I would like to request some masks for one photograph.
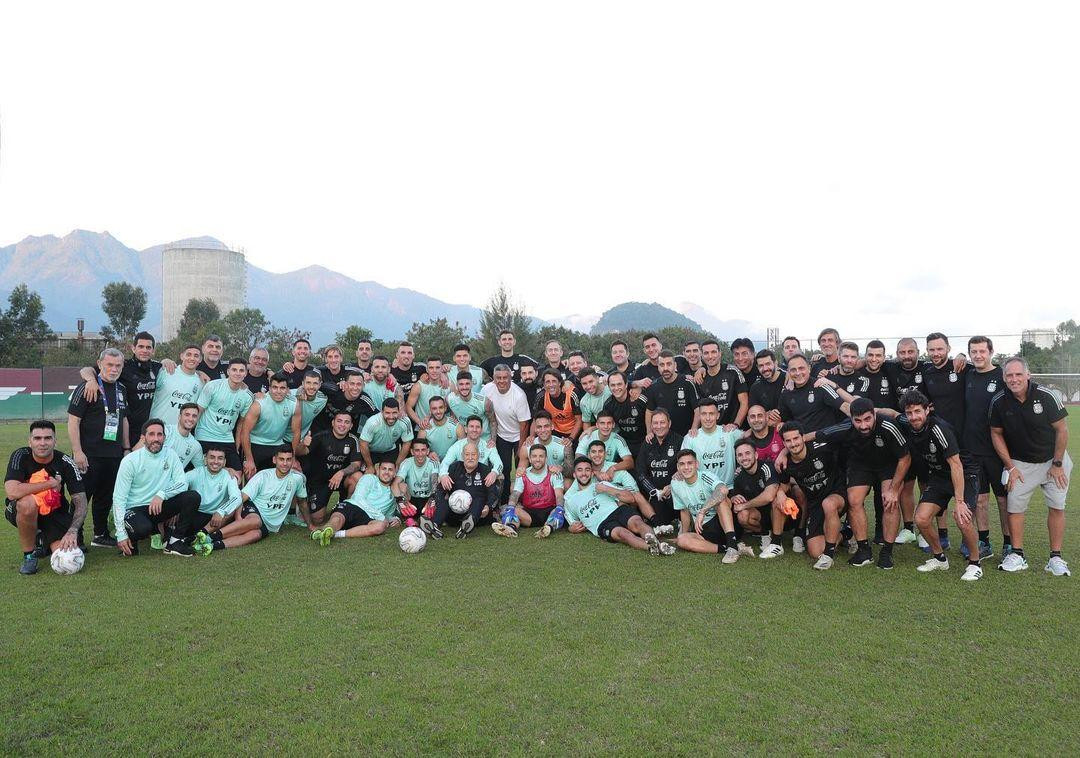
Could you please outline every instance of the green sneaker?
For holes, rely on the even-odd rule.
[[[157,550],[163,550],[164,545],[162,537],[160,533],[156,533],[151,536],[150,545],[152,549]]]
[[[320,547],[327,547],[330,543],[333,537],[334,529],[330,526],[323,527],[325,528],[314,530],[311,534],[311,539],[319,544]]]
[[[194,553],[199,556],[209,556],[213,551],[213,544],[211,540],[207,539],[200,541],[196,539],[191,546]]]
[[[284,523],[290,525],[303,527],[307,527],[307,525],[301,518],[294,514],[290,514],[285,518]]]

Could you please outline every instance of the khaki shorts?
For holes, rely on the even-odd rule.
[[[1063,459],[1063,470],[1067,480],[1065,488],[1060,488],[1049,476],[1051,461],[1037,464],[1014,460],[1011,464],[1018,469],[1023,478],[1024,482],[1017,482],[1007,496],[1007,512],[1012,513],[1023,513],[1027,510],[1031,497],[1037,489],[1042,489],[1048,508],[1063,510],[1065,506],[1068,482],[1071,478],[1072,462],[1067,452]]]

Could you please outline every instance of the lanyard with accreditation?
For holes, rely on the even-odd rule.
[[[103,438],[105,441],[116,442],[118,435],[120,415],[118,407],[110,411],[107,397],[101,377],[98,375],[97,380],[101,400],[105,413],[105,421],[103,433]],[[119,406],[119,398],[117,402]]]

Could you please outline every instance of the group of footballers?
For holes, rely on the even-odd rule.
[[[1066,411],[1058,395],[1033,382],[1019,357],[995,366],[991,339],[974,336],[956,358],[944,333],[929,334],[923,360],[914,339],[901,339],[891,360],[878,339],[864,350],[825,328],[811,356],[793,336],[783,340],[780,355],[745,338],[734,340],[729,364],[716,340],[686,342],[680,355],[664,349],[655,334],[642,339],[643,360],[634,364],[628,344],[616,340],[606,370],[550,341],[540,362],[518,352],[512,331],[499,335],[500,353],[476,364],[467,345],[417,364],[412,344],[402,341],[393,357],[374,355],[370,341],[360,341],[351,365],[338,345],[326,347],[317,366],[308,340],[296,340],[290,361],[273,373],[265,349],[225,361],[220,337],[184,347],[176,360],[154,360],[155,340],[148,332],[135,335],[131,357],[107,348],[72,393],[67,426],[72,455],[58,452],[54,425],[44,420],[31,423],[28,445],[12,453],[5,482],[7,518],[19,531],[26,575],[51,551],[83,547],[82,524],[89,510],[93,529],[90,545],[135,555],[144,541],[172,556],[206,555],[258,542],[292,523],[323,547],[336,538],[373,537],[398,526],[417,526],[436,540],[450,527],[462,539],[484,523],[506,538],[530,528],[542,539],[564,528],[662,556],[684,551],[717,555],[727,564],[747,556],[776,560],[786,551],[809,553],[814,570],[830,569],[843,545],[850,565],[893,569],[893,546],[917,542],[927,554],[921,573],[949,569],[948,505],[962,538],[963,580],[981,579],[981,562],[992,556],[989,495],[996,497],[1005,572],[1027,569],[1023,540],[1024,513],[1035,489],[1042,489],[1049,507],[1050,573],[1069,575],[1061,553],[1068,474]],[[864,504],[870,497],[875,511],[872,533]]]

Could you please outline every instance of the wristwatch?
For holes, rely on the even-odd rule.
[[[1051,465],[1055,467],[1059,467],[1063,466],[1063,461],[1059,459],[1055,460],[1053,460]]]

